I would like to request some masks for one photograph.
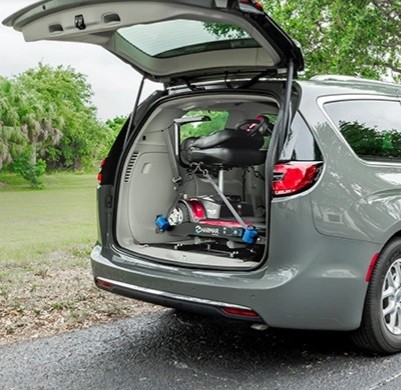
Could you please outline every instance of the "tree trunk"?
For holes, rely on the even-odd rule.
[[[37,144],[35,143],[34,142],[31,146],[31,155],[30,162],[32,166],[35,166],[37,163]]]

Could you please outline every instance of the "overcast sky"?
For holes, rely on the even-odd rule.
[[[22,34],[0,25],[0,76],[9,76],[20,73],[42,62],[54,66],[62,64],[69,65],[88,76],[88,80],[92,86],[95,94],[93,101],[98,108],[100,118],[104,120],[115,116],[128,114],[132,109],[141,77],[136,71],[102,48],[91,45],[74,43],[42,42],[25,43]],[[36,2],[32,0],[0,0],[0,21],[15,11]],[[156,88],[156,84],[147,81],[145,95],[149,94]]]

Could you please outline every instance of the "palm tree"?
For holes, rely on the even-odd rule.
[[[15,157],[19,157],[24,152],[28,139],[19,125],[19,117],[16,106],[10,102],[13,100],[13,88],[12,83],[3,78],[0,78],[0,169],[5,165],[7,165],[11,163]]]
[[[34,92],[25,90],[16,82],[0,78],[0,168],[4,165],[8,165],[16,158],[20,157],[24,152],[29,153],[31,165],[36,165],[38,155],[44,156],[46,146],[53,146],[58,144],[62,138],[62,133],[58,128],[63,126],[63,119],[55,115],[55,105],[51,103],[45,105],[42,101],[38,99]]]

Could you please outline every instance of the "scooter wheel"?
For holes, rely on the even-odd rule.
[[[191,221],[190,212],[187,205],[184,203],[179,203],[177,207],[177,208],[181,214],[182,212],[182,223],[186,223]]]
[[[184,223],[190,222],[191,218],[190,217],[190,212],[187,206],[183,203],[179,203],[175,209],[173,210],[168,219],[169,222],[171,226],[176,226],[180,225]]]

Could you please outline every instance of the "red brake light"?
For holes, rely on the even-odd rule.
[[[105,158],[101,161],[100,166],[100,170],[97,176],[97,180],[100,186],[101,185],[103,184],[103,176],[102,172],[103,168],[106,164],[107,162],[107,158]]]
[[[273,195],[278,196],[286,196],[301,192],[311,187],[315,182],[320,172],[320,163],[288,162],[290,163],[277,164],[274,169]]]
[[[193,215],[196,220],[201,220],[205,218],[206,217],[205,210],[203,206],[199,201],[195,200],[191,200],[190,203],[189,201]]]

